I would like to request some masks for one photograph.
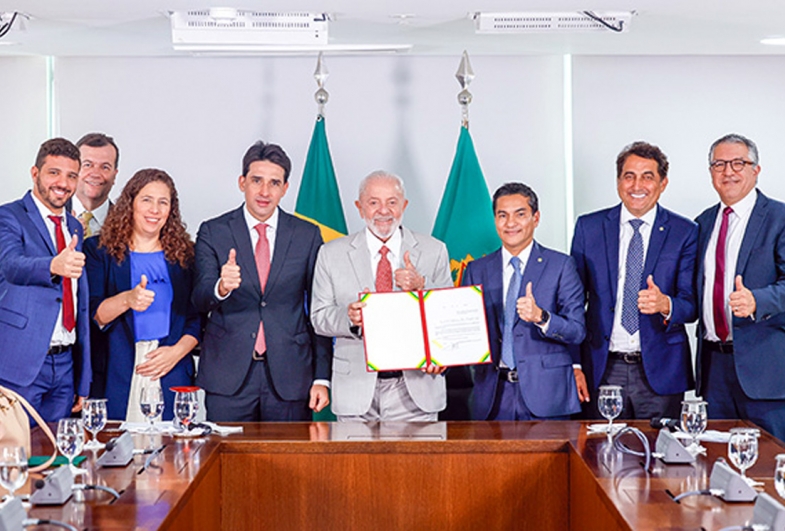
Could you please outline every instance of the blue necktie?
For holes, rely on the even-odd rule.
[[[625,278],[622,311],[621,322],[623,328],[631,335],[635,334],[639,329],[639,320],[638,295],[640,288],[643,266],[643,257],[644,253],[642,236],[639,231],[643,221],[639,219],[633,219],[629,221],[634,231],[628,249],[625,267]]]
[[[517,256],[513,256],[510,260],[510,264],[513,268],[513,275],[510,281],[505,302],[503,335],[502,342],[502,360],[505,365],[511,369],[516,367],[513,351],[513,328],[517,318],[517,301],[520,289],[522,278],[520,267],[521,261]]]

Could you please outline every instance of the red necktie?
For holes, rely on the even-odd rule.
[[[725,311],[725,259],[728,227],[729,223],[729,217],[733,210],[728,206],[723,211],[723,217],[720,228],[717,241],[715,258],[716,262],[715,273],[713,288],[713,313],[715,329],[720,341],[724,342],[728,339],[729,333],[729,328]]]
[[[392,276],[392,270],[390,262],[387,257],[390,250],[385,246],[382,246],[380,250],[381,257],[378,263],[377,267],[375,287],[376,292],[389,292],[393,291]]]
[[[75,326],[74,304],[72,282],[70,278],[66,277],[62,277],[63,309],[63,325],[69,333],[73,331]],[[58,254],[64,250],[66,246],[62,226],[62,217],[52,215],[47,217],[55,224],[55,234]]]
[[[270,270],[270,253],[269,242],[266,235],[267,224],[260,223],[254,226],[259,235],[255,250],[255,260],[262,293],[264,293]],[[255,344],[255,349],[257,353],[262,354],[266,352],[266,344],[263,321],[260,320],[258,331]]]

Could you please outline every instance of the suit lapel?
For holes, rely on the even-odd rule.
[[[651,231],[641,282],[641,289],[645,288],[648,275],[653,275],[655,266],[668,235],[670,229],[668,212],[658,205],[657,212]]]
[[[56,248],[48,230],[46,223],[32,197],[32,192],[28,191],[24,198],[23,202],[29,218],[38,231],[43,241],[50,253],[54,256],[57,255]]]
[[[261,294],[261,289],[254,256],[254,252],[247,224],[246,224],[243,211],[246,205],[242,205],[239,209],[235,210],[233,215],[229,221],[230,231],[233,237],[237,254],[236,260],[241,269],[241,272],[248,272],[243,274],[243,282],[250,281],[253,288],[256,292]],[[225,261],[228,257],[219,257],[219,259]]]
[[[360,290],[368,289],[374,292],[375,288],[375,276],[371,269],[369,257],[369,253],[366,241],[366,230],[361,230],[353,236],[350,244],[352,248],[349,252],[349,260],[354,271],[358,286]]]
[[[539,284],[539,280],[544,270],[547,265],[547,261],[543,255],[541,247],[535,242],[533,242],[532,249],[524,270],[518,297],[524,296],[526,292],[526,285],[531,281],[533,290]]]
[[[406,228],[402,226],[402,239],[400,263],[404,263],[403,257],[408,250],[409,254],[409,258],[414,266],[418,271],[421,253],[419,249],[417,240],[412,232]]]
[[[485,263],[485,271],[481,273],[481,278],[485,281],[483,285],[484,294],[488,298],[493,315],[487,316],[487,321],[496,327],[497,336],[501,338],[504,318],[503,297],[503,273],[504,265],[502,259],[502,251],[499,249],[490,255],[488,260]]]
[[[619,265],[619,235],[620,211],[621,207],[620,205],[610,211],[603,222],[603,232],[605,243],[608,278],[608,284],[611,289],[611,300],[615,301],[617,297],[618,281],[619,273],[618,269]]]
[[[755,241],[762,230],[768,213],[768,198],[758,191],[758,196],[754,207],[751,213],[740,248],[735,271],[737,275],[743,274],[755,243]]]
[[[267,292],[274,286],[286,260],[287,254],[290,246],[293,240],[293,229],[290,216],[286,213],[279,209],[278,223],[278,227],[276,231],[275,244],[271,266],[265,291]]]

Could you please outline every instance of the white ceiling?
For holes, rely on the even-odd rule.
[[[31,16],[23,31],[15,24],[11,32],[0,40],[0,55],[100,56],[104,55],[133,56],[188,55],[172,49],[167,11],[222,6],[270,11],[304,11],[329,13],[331,20],[329,30],[331,44],[412,44],[411,54],[455,55],[466,49],[471,54],[575,54],[579,55],[610,54],[684,54],[689,55],[784,54],[785,48],[761,45],[760,38],[785,35],[785,0],[640,0],[636,2],[617,0],[505,0],[349,0],[315,1],[270,0],[263,2],[244,0],[204,0],[200,2],[181,0],[0,0],[0,12],[21,11]],[[469,13],[480,11],[577,11],[586,9],[598,12],[635,10],[629,33],[528,34],[524,35],[476,35]],[[398,15],[406,15],[404,23]]]

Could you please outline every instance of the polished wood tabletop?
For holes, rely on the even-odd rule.
[[[29,517],[65,521],[80,529],[254,529],[291,522],[290,528],[308,525],[312,518],[337,518],[324,505],[357,504],[357,514],[370,502],[401,506],[398,511],[410,511],[391,489],[426,489],[436,505],[455,513],[453,520],[442,515],[443,528],[474,528],[501,529],[518,520],[520,529],[714,529],[747,523],[752,517],[752,503],[727,503],[711,496],[693,496],[676,503],[671,495],[707,488],[714,460],[727,454],[727,444],[703,443],[708,453],[690,465],[666,465],[655,459],[649,472],[643,468],[642,458],[617,452],[604,434],[588,434],[586,422],[468,422],[352,424],[330,423],[245,423],[241,434],[191,438],[133,435],[136,448],[166,446],[144,470],[146,455],[137,455],[128,467],[99,468],[92,453],[81,466],[88,472],[75,481],[112,487],[121,494],[117,500],[104,491],[88,491],[60,506],[33,506]],[[778,499],[773,483],[775,456],[785,450],[780,442],[762,431],[759,458],[747,474],[763,483],[762,489]],[[353,527],[374,523],[378,529],[397,528],[432,514],[425,510],[374,522],[374,511],[341,523]],[[386,499],[363,498],[358,492],[375,488],[364,476],[374,474],[390,479]],[[52,448],[43,433],[33,431],[33,455],[44,455]],[[711,421],[708,428],[723,431],[748,424],[741,421]],[[657,432],[643,422],[631,422],[645,433],[653,448]],[[545,504],[540,522],[526,522],[526,515]],[[120,433],[108,428],[98,436],[103,442]],[[632,449],[641,447],[635,436],[623,439]],[[523,492],[537,503],[511,499]],[[478,507],[495,507],[480,519]],[[254,503],[246,502],[248,492],[258,493]],[[293,511],[286,520],[268,520],[287,516],[274,511]],[[507,505],[516,518],[503,516]],[[33,477],[20,492],[30,492]],[[276,498],[271,505],[265,506],[265,498]],[[473,510],[461,512],[468,503]],[[275,486],[262,485],[275,479]],[[321,505],[310,498],[326,500]]]

